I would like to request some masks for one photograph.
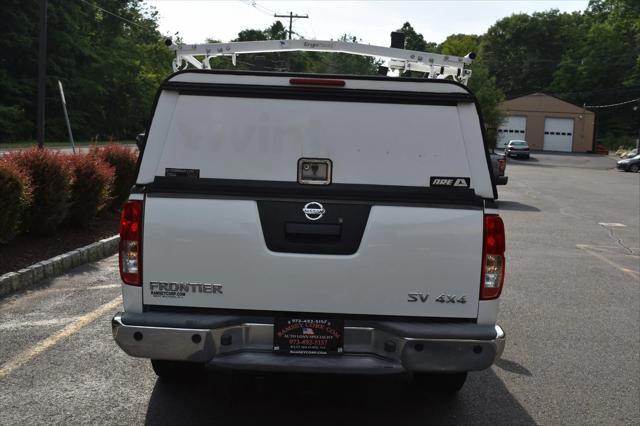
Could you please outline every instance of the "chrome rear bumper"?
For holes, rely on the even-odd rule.
[[[336,356],[291,356],[275,354],[273,350],[273,322],[262,319],[237,317],[216,317],[212,320],[203,320],[203,315],[158,314],[154,313],[135,314],[117,313],[112,320],[112,330],[115,341],[127,354],[137,357],[207,363],[225,368],[259,370],[339,373],[384,374],[414,371],[448,372],[482,370],[492,365],[502,354],[505,343],[505,334],[500,326],[481,326],[476,324],[442,323],[411,323],[388,321],[346,321],[344,333],[344,354]]]

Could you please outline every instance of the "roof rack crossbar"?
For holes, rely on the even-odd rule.
[[[413,71],[425,73],[428,78],[437,79],[451,78],[466,85],[471,75],[471,70],[465,69],[465,65],[470,65],[475,55],[471,54],[463,57],[410,50],[339,41],[301,40],[277,40],[198,44],[177,44],[169,47],[176,52],[176,57],[173,62],[173,70],[177,71],[192,66],[199,69],[210,69],[210,60],[215,57],[222,56],[232,56],[232,64],[236,65],[236,56],[240,54],[271,53],[278,52],[309,51],[343,53],[380,58],[384,59],[390,75],[398,75],[402,72]]]

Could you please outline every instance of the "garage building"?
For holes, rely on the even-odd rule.
[[[497,146],[502,147],[511,140],[526,140],[532,150],[568,152],[591,152],[594,148],[594,131],[595,113],[549,95],[541,93],[536,93],[505,101],[501,105],[508,116],[498,131],[498,139]]]

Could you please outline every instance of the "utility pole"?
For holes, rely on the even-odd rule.
[[[274,14],[274,17],[278,17],[289,18],[289,31],[288,29],[289,35],[289,40],[293,39],[292,38],[292,23],[294,18],[301,18],[306,19],[310,17],[306,14],[307,15],[294,15],[291,11],[288,15]]]
[[[43,148],[45,137],[45,102],[46,80],[46,61],[47,39],[47,12],[48,0],[40,0],[40,7],[39,32],[38,72],[37,95],[37,142],[39,148]]]

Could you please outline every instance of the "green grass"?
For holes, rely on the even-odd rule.
[[[131,140],[126,140],[124,141],[116,141],[112,142],[104,141],[95,142],[87,141],[83,141],[75,142],[75,147],[86,147],[98,145],[106,145],[111,143],[126,144],[135,144],[135,141]],[[26,141],[24,142],[0,143],[0,149],[17,149],[28,148],[38,145],[33,141]],[[71,144],[67,141],[68,142],[54,141],[49,142],[45,142],[44,147],[47,148],[71,148]]]

